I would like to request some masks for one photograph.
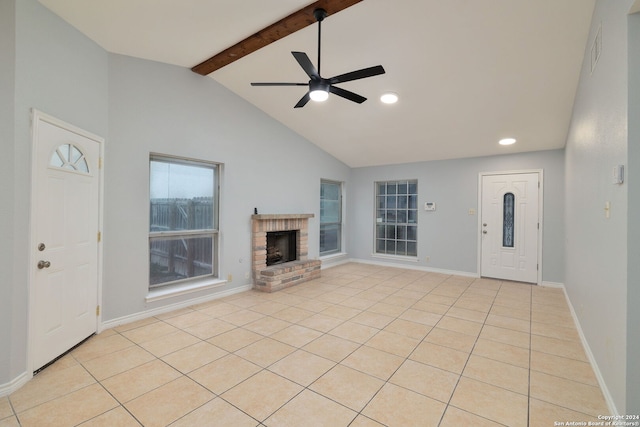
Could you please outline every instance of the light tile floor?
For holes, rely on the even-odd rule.
[[[580,341],[562,290],[503,281],[471,278],[351,263],[323,271],[320,279],[272,294],[250,291],[107,330],[92,338],[37,375],[17,392],[0,399],[0,426],[248,426],[341,426],[362,427],[385,426],[553,426],[555,421],[596,421],[599,414],[608,414],[606,403]]]

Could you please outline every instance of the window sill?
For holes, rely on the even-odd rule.
[[[381,254],[373,253],[371,256],[374,258],[379,258],[383,259],[396,260],[411,262],[416,262],[416,264],[419,260],[418,257],[408,256],[393,255]]]
[[[337,252],[335,253],[328,254],[326,255],[322,255],[320,256],[320,260],[325,260],[329,261],[333,259],[343,257],[347,255],[347,253],[343,252]]]
[[[187,283],[180,283],[172,285],[169,285],[149,290],[149,291],[145,299],[146,302],[152,302],[174,297],[213,288],[220,287],[226,284],[228,281],[215,278],[205,278],[207,279],[202,279],[191,281]]]

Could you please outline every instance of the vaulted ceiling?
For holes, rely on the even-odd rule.
[[[383,65],[387,74],[341,84],[343,88],[369,98],[360,105],[333,95],[324,103],[309,102],[304,108],[292,108],[308,89],[304,87],[251,87],[250,82],[306,82],[308,78],[290,52],[303,50],[317,66],[317,23],[298,31],[207,75],[257,107],[351,167],[480,156],[562,148],[565,143],[583,57],[590,52],[589,25],[596,0],[365,0],[324,19],[322,27],[322,76],[331,76],[379,64]],[[39,0],[46,6],[108,51],[190,68],[309,4],[310,0]],[[399,101],[391,106],[381,103],[378,97],[388,91],[398,93]],[[507,147],[498,145],[499,138],[516,137],[517,143]]]

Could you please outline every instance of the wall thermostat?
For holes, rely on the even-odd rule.
[[[436,210],[436,206],[435,202],[425,202],[424,205],[424,210],[427,211],[434,211]]]

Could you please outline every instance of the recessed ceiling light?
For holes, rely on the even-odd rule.
[[[398,97],[397,93],[390,92],[383,94],[380,98],[381,102],[385,103],[386,104],[393,104],[397,102],[398,101]]]
[[[503,138],[505,139],[501,139],[499,142],[500,145],[511,145],[515,143],[516,141],[516,139],[514,138]]]

